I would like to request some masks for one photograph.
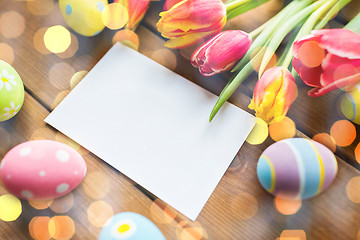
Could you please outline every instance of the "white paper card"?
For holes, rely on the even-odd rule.
[[[209,115],[217,99],[215,95],[189,81],[143,55],[120,44],[116,44],[110,50],[45,120],[48,123],[84,147],[170,205],[191,219],[195,220],[241,146],[255,124],[255,117],[227,102],[211,123],[208,122]]]

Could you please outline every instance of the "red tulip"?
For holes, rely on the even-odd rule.
[[[209,40],[197,49],[193,54],[191,58],[191,62],[194,67],[198,67],[201,74],[205,76],[211,76],[221,72],[226,71],[234,67],[237,62],[245,55],[251,44],[251,37],[246,33],[240,30],[230,30],[221,32]]]
[[[226,8],[221,0],[184,0],[172,6],[169,10],[160,13],[161,18],[157,24],[157,28],[163,37],[170,39],[165,44],[166,47],[173,48],[181,48],[193,45],[201,41],[205,38],[209,37],[221,31],[226,22]]]
[[[256,114],[255,115],[263,120],[269,124],[283,120],[287,113],[291,105],[297,96],[297,87],[295,81],[293,77],[287,68],[281,67],[272,67],[266,71],[261,77],[256,84],[251,102],[248,108],[255,110]]]
[[[313,30],[310,35],[297,40],[294,44],[293,49],[294,58],[293,59],[293,67],[300,76],[304,83],[315,88],[309,91],[308,95],[315,97],[321,96],[334,90],[341,88],[350,89],[360,82],[360,35],[349,30],[345,29],[331,29],[327,30]]]

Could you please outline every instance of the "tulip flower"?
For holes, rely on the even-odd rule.
[[[163,7],[164,11],[167,11],[168,10],[173,6],[179,2],[184,1],[182,0],[166,0]]]
[[[294,68],[304,83],[315,88],[309,91],[307,95],[314,97],[318,97],[337,89],[341,88],[350,89],[360,82],[360,34],[358,34],[346,29],[330,29],[326,30],[313,30],[311,34],[296,41],[293,46],[293,52],[294,56],[293,63]]]
[[[129,18],[125,28],[127,28],[131,30],[135,30],[138,25],[143,18],[148,8],[150,0],[116,0],[113,2],[119,2],[123,4],[126,8],[128,12],[128,16]]]
[[[194,67],[198,67],[201,74],[205,76],[211,76],[221,72],[226,71],[234,67],[237,62],[245,55],[251,44],[251,37],[246,33],[240,30],[227,30],[229,31],[224,31],[218,34],[199,47],[193,54],[191,58],[191,62]]]
[[[221,0],[184,0],[179,2],[166,11],[160,13],[161,18],[157,24],[157,28],[163,37],[170,39],[165,44],[166,47],[173,48],[182,48],[193,45],[199,42],[203,39],[211,36],[221,31],[226,22],[226,8]]]
[[[297,96],[297,88],[293,77],[287,68],[281,67],[274,67],[267,70],[261,77],[256,84],[251,102],[249,105],[249,108],[255,110],[256,114],[255,115],[263,120],[269,124],[283,120],[287,113],[291,105]]]

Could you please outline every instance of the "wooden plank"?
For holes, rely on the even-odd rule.
[[[50,207],[42,210],[35,209],[26,201],[22,201],[22,214],[15,222],[5,222],[0,220],[0,239],[30,239],[29,230],[29,224],[32,219],[39,216],[46,216],[53,217],[63,215],[68,216],[72,219],[75,225],[75,233],[72,239],[85,239],[83,238],[96,239],[101,229],[102,224],[114,214],[126,211],[136,212],[148,218],[158,226],[167,239],[174,239],[176,226],[164,220],[166,216],[164,210],[158,207],[145,195],[136,187],[134,182],[108,165],[100,159],[78,145],[51,127],[42,120],[50,113],[30,96],[26,94],[24,105],[16,117],[6,122],[0,123],[1,139],[0,157],[4,156],[7,151],[18,144],[33,139],[48,139],[63,142],[73,147],[81,153],[85,160],[87,165],[87,174],[82,184],[69,194],[64,197],[54,201]],[[7,193],[3,186],[0,183],[0,196]]]

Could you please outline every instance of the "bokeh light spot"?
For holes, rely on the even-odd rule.
[[[86,194],[90,197],[94,199],[98,199],[103,197],[107,194],[110,189],[110,182],[109,178],[105,173],[98,171],[94,172],[88,173],[84,180],[82,185]]]
[[[29,224],[29,231],[32,238],[36,240],[50,240],[51,238],[51,236],[49,232],[48,226],[51,219],[47,216],[41,216],[32,218]]]
[[[310,68],[313,68],[319,66],[322,62],[325,56],[325,52],[324,49],[319,46],[318,42],[314,41],[307,41],[303,43],[299,49],[299,58],[304,65]]]
[[[306,234],[304,230],[283,230],[280,236],[280,239],[278,240],[306,240]]]
[[[85,77],[88,72],[89,71],[78,71],[80,72],[76,72],[72,77],[70,81],[70,88],[72,89]]]
[[[31,206],[36,209],[40,210],[48,208],[52,203],[54,201],[51,199],[52,200],[36,201],[32,201],[30,200],[28,201]]]
[[[285,199],[279,197],[275,197],[274,202],[275,207],[277,210],[279,212],[284,215],[292,215],[298,212],[302,205],[302,201],[300,198],[299,200]]]
[[[106,222],[114,215],[112,207],[106,202],[104,201],[95,201],[97,202],[93,202],[89,207],[87,211],[88,221],[89,219],[90,223],[96,227],[103,227]]]
[[[54,100],[54,101],[51,107],[51,110],[55,109],[58,104],[68,95],[70,91],[69,90],[65,90],[65,91],[60,92],[56,97]]]
[[[0,197],[0,219],[4,221],[14,221],[19,217],[22,212],[22,206],[20,200],[16,197],[10,194],[6,194],[1,196]]]
[[[333,152],[337,151],[336,150],[336,143],[334,139],[329,134],[325,133],[318,133],[320,134],[316,134],[313,138],[313,140],[318,142],[322,144],[328,148]]]
[[[5,43],[0,43],[0,59],[10,64],[11,65],[14,61],[14,53],[13,48],[9,45]]]
[[[74,75],[75,71],[70,65],[64,62],[54,64],[49,71],[49,80],[51,84],[57,88],[57,89],[62,90],[68,89],[68,83],[72,77]]]
[[[30,0],[32,1],[27,1],[27,5],[30,12],[35,15],[43,15],[41,16],[48,15],[53,9],[54,5],[54,1],[52,0]]]
[[[294,137],[296,133],[296,127],[294,121],[287,117],[285,117],[282,121],[270,124],[269,127],[269,133],[271,138],[275,141],[279,141],[285,139]]]
[[[331,128],[330,132],[331,138],[332,136],[338,146],[342,146],[342,147],[350,145],[355,139],[356,137],[356,131],[355,127],[350,121],[346,120],[340,120],[335,122]]]
[[[44,41],[46,48],[50,51],[54,53],[60,53],[66,51],[69,46],[70,46],[71,42],[71,36],[69,31],[64,27],[60,25],[56,25],[56,26],[49,27],[46,31],[44,35]]]
[[[36,30],[38,31],[34,34],[33,41],[35,49],[39,51],[40,53],[44,54],[48,54],[52,53],[46,48],[44,41],[44,35],[47,29],[48,28],[42,28],[38,30]]]
[[[73,34],[70,33],[71,37],[71,41],[70,45],[64,52],[58,53],[56,54],[61,58],[69,58],[75,55],[75,54],[78,50],[79,49],[79,45],[77,37]]]
[[[268,127],[267,123],[260,118],[257,118],[256,123],[254,127],[250,133],[246,140],[249,144],[256,145],[263,143],[267,138],[269,134]]]
[[[360,190],[359,192],[360,186],[360,177],[358,176],[359,177],[354,177],[347,183],[346,188],[347,197],[353,202],[356,203],[360,203]]]
[[[359,163],[360,163],[360,142],[356,147],[354,151],[356,161]]]
[[[65,135],[60,132],[57,132],[55,136],[55,141],[63,143],[71,147],[82,154],[85,154],[89,152],[89,151],[84,148],[76,142],[71,139]]]
[[[266,47],[263,48],[259,47],[255,49],[253,49],[255,50],[251,53],[250,58],[252,62],[251,63],[252,66],[255,71],[258,72],[261,65],[262,60],[266,51]],[[275,66],[277,62],[277,58],[275,52],[264,70],[264,72],[268,69]]]
[[[10,38],[16,38],[18,37],[24,32],[25,28],[25,20],[23,16],[17,12],[15,11],[10,11],[2,14],[0,18],[0,31],[5,37]]]
[[[114,36],[112,40],[113,44],[117,43],[115,42],[120,42],[136,50],[138,50],[139,46],[139,39],[136,33],[128,29],[125,29],[118,31]]]
[[[155,221],[158,223],[163,224],[167,224],[174,223],[174,221],[177,215],[176,211],[174,210],[169,206],[165,203],[158,199],[157,199],[151,204],[150,208],[150,212],[153,219]]]
[[[107,5],[102,13],[102,19],[105,26],[113,30],[119,29],[123,27],[124,27],[128,20],[128,14],[127,10],[122,4],[118,3],[114,3]]]
[[[333,77],[335,81],[340,79],[345,78],[349,76],[355,75],[359,73],[360,73],[360,69],[356,68],[354,65],[350,64],[340,64],[342,65],[338,66],[334,72],[334,73]],[[351,85],[353,85],[352,83]]]
[[[242,193],[234,197],[231,203],[231,209],[234,214],[235,217],[239,219],[244,220],[252,218],[257,212],[258,210],[258,202],[256,198],[251,194],[246,192],[242,192]]]
[[[188,224],[185,222],[180,222],[177,228],[176,229],[176,235],[178,240],[197,240],[208,239],[208,235],[205,229],[197,222],[190,223]]]
[[[75,225],[73,220],[68,216],[54,216],[49,222],[48,227],[51,237],[57,240],[67,240],[72,238],[75,232]]]
[[[71,192],[60,198],[55,199],[50,206],[50,209],[55,212],[58,213],[65,213],[67,212],[73,207],[74,203],[74,198],[72,193]]]
[[[158,49],[151,54],[150,58],[162,65],[166,67],[171,70],[173,70],[176,68],[177,62],[176,56],[171,50],[167,49]]]

